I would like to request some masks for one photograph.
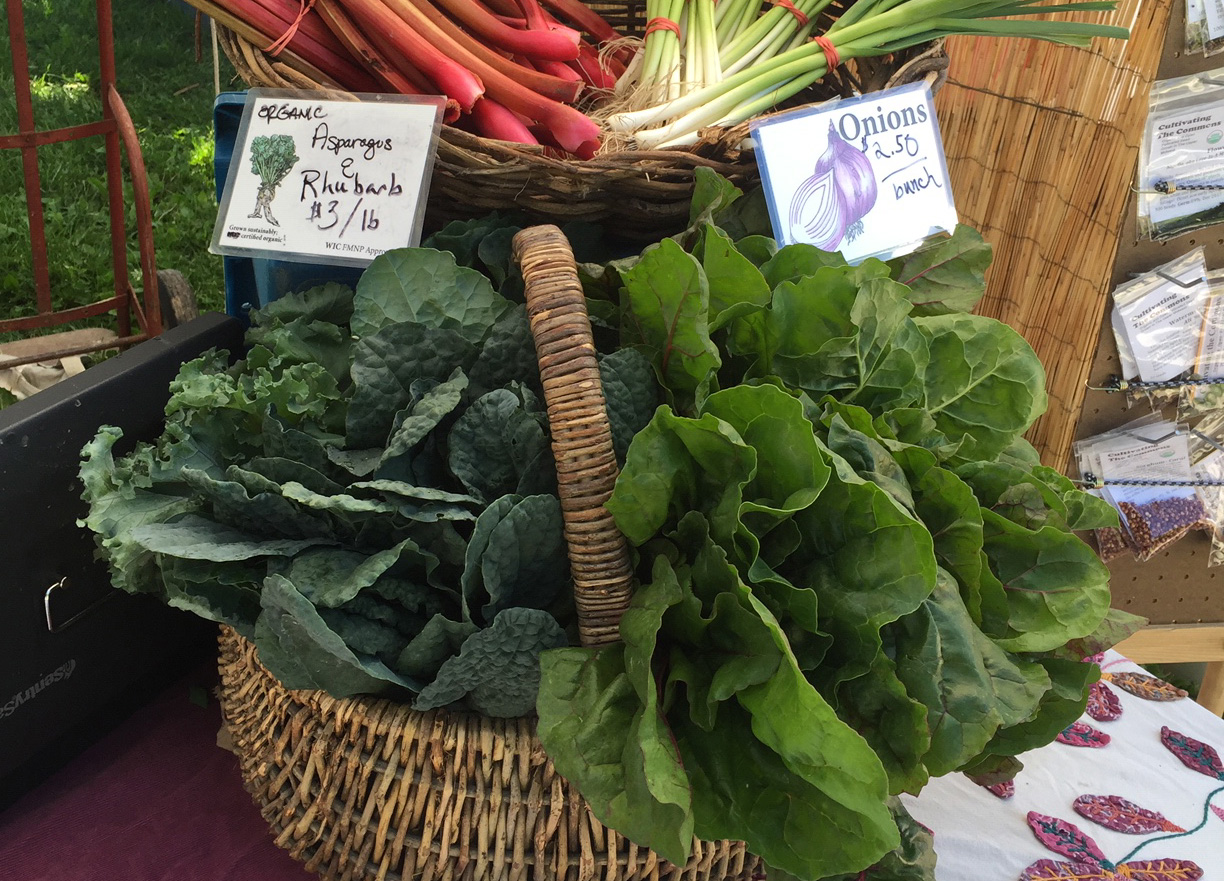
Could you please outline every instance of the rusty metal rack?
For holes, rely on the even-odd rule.
[[[83,340],[80,334],[52,334],[3,363],[7,367],[129,345],[160,334],[163,323],[153,242],[152,219],[148,179],[135,127],[116,86],[111,0],[96,0],[102,119],[55,129],[37,129],[29,79],[29,63],[22,0],[6,0],[18,126],[17,134],[0,135],[0,148],[21,150],[31,245],[35,314],[0,321],[0,333],[42,330],[113,312],[115,316],[115,334],[95,334]],[[43,146],[98,136],[104,140],[114,282],[113,295],[86,305],[57,309],[52,295],[38,150]],[[126,153],[132,186],[143,295],[137,296],[128,267],[122,154]]]

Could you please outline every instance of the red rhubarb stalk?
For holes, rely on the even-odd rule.
[[[279,34],[274,35],[273,43],[282,36],[296,22],[297,32],[308,35],[323,45],[336,45],[336,39],[314,9],[309,8],[303,13],[297,0],[248,0],[262,7],[284,24]]]
[[[624,68],[616,64],[612,58],[601,60],[598,52],[584,42],[580,47],[580,57],[576,60],[569,63],[581,76],[588,85],[596,89],[608,91],[612,90],[615,86],[618,76],[615,69],[619,66],[622,73]]]
[[[579,0],[543,0],[544,4],[563,19],[587,32],[601,42],[606,42],[618,39],[622,36],[617,32],[596,12]]]
[[[354,57],[364,62],[369,70],[391,90],[400,94],[425,94],[420,85],[411,81],[391,64],[383,58],[382,54],[339,6],[338,0],[315,0],[318,13],[324,23]]]
[[[485,88],[480,78],[470,67],[451,57],[417,30],[405,23],[404,19],[389,7],[378,0],[342,0],[342,4],[352,17],[368,33],[379,32],[397,52],[401,53],[445,95],[455,100],[466,113],[478,99],[483,95]]]
[[[331,47],[322,45],[303,34],[297,33],[280,57],[316,81],[355,91],[377,91],[380,87],[376,80],[360,68],[336,40]],[[251,44],[262,47],[268,45],[280,37],[285,31],[285,25],[261,7],[244,7],[234,0],[221,0],[217,3],[206,0],[193,0],[194,6]]]
[[[437,0],[438,5],[462,24],[476,37],[513,54],[521,54],[531,58],[539,58],[560,61],[574,60],[578,55],[578,44],[579,34],[571,29],[562,30],[522,31],[509,26],[500,21],[486,8],[469,0]]]
[[[534,145],[539,143],[525,124],[514,113],[492,99],[486,97],[475,103],[470,116],[471,124],[478,134],[484,137],[516,143]]]
[[[428,40],[441,46],[456,62],[465,66],[482,81],[489,96],[509,109],[547,127],[560,146],[571,153],[598,149],[600,130],[595,122],[571,106],[544,97],[465,50],[438,28],[409,0],[387,0],[387,5],[408,25],[406,29],[419,28],[420,34]],[[346,0],[351,3],[369,2],[369,0]]]
[[[424,35],[438,46],[454,48],[446,50],[456,62],[470,69],[483,79],[486,75],[475,64],[479,62],[538,94],[553,100],[568,103],[576,101],[583,84],[579,81],[558,78],[514,62],[474,38],[457,25],[428,0],[395,0],[392,6],[408,25]]]
[[[541,72],[574,83],[585,83],[583,76],[570,65],[577,64],[580,59],[567,63],[538,59],[531,62],[532,66]]]

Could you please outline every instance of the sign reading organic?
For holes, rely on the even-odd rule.
[[[888,258],[912,252],[930,235],[955,229],[957,218],[930,88],[923,82],[769,117],[752,128],[775,236],[781,244],[808,243],[827,251],[839,251],[853,264],[870,257]]]
[[[211,247],[212,253],[363,266],[388,249],[417,245],[444,102],[442,98],[372,94],[352,96],[355,100],[335,100],[318,93],[283,90],[251,89],[233,149]]]

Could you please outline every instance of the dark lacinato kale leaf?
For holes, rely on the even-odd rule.
[[[489,500],[511,493],[531,494],[555,491],[556,480],[544,415],[529,408],[532,403],[509,389],[497,389],[476,399],[452,425],[448,438],[448,467],[472,495]]]
[[[393,671],[377,658],[355,653],[327,623],[313,604],[296,589],[291,581],[281,575],[268,575],[260,593],[262,610],[255,625],[254,640],[262,662],[277,679],[289,689],[322,689],[335,696],[342,697],[359,694],[405,695],[416,686]]]
[[[347,447],[351,449],[385,448],[396,414],[413,401],[413,383],[424,379],[445,382],[457,368],[468,369],[475,357],[477,347],[455,330],[434,328],[412,322],[392,324],[354,343],[352,371],[354,390],[347,417]]]
[[[600,377],[613,444],[618,461],[623,463],[631,440],[649,421],[660,401],[660,392],[649,362],[637,349],[620,349],[598,357]]]
[[[513,382],[523,383],[535,390],[540,389],[539,370],[534,343],[524,306],[517,305],[505,313],[491,328],[470,371],[471,384],[477,395],[493,389],[505,387]]]
[[[470,621],[455,621],[441,613],[435,613],[402,650],[392,667],[403,676],[425,682],[431,682],[436,678],[439,670],[448,659],[458,654],[465,640],[479,630],[478,626]]]
[[[539,657],[541,652],[566,645],[568,641],[564,631],[550,614],[541,610],[516,608],[501,611],[488,627],[474,633],[465,640],[459,654],[443,663],[434,681],[422,690],[414,703],[415,708],[424,710],[442,707],[463,699],[475,711],[494,717],[514,717],[530,713],[535,705],[540,679]]]

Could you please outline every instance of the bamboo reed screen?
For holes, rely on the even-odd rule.
[[[1084,14],[1082,18],[1130,27],[1130,40],[1097,40],[1086,50],[1027,40],[960,38],[949,39],[950,75],[936,100],[960,220],[976,227],[995,248],[985,297],[976,311],[1001,319],[1023,334],[1040,356],[1048,371],[1049,410],[1027,435],[1049,466],[1064,469],[1067,465],[1108,295],[1147,109],[1148,93],[1160,63],[1172,0],[1120,0],[1116,12]]]

